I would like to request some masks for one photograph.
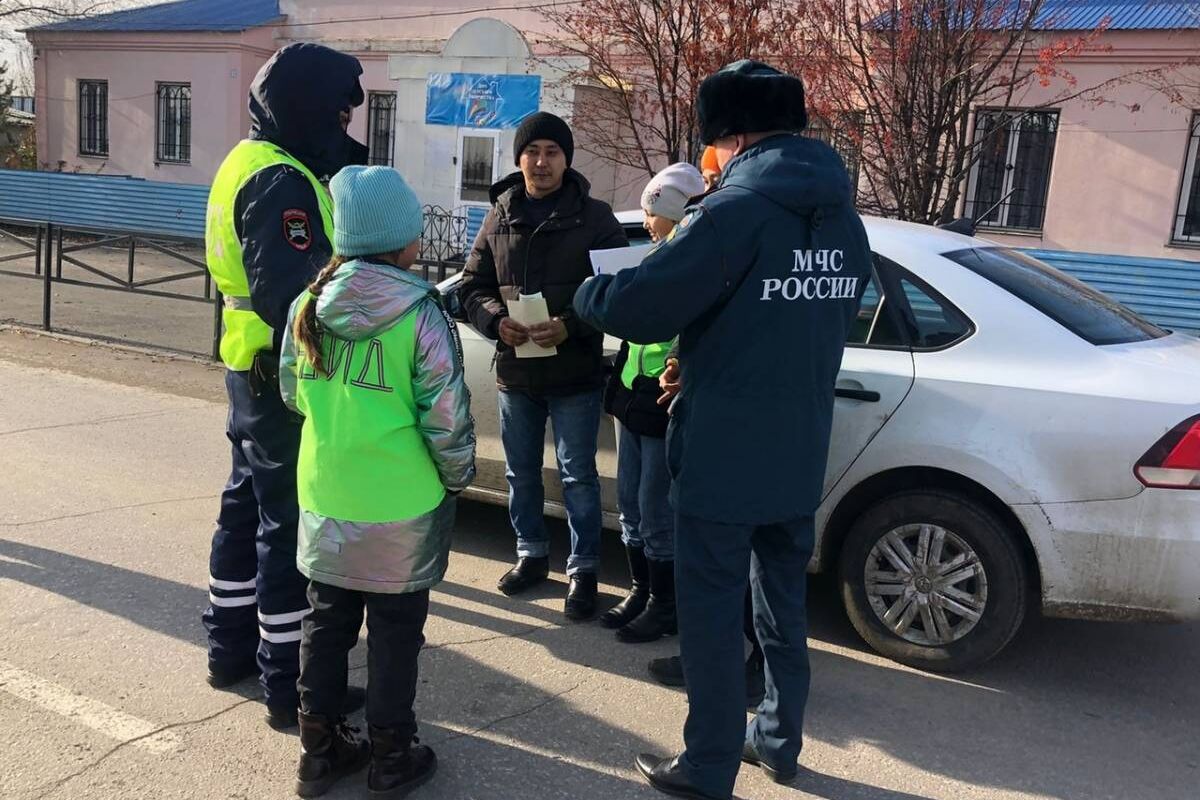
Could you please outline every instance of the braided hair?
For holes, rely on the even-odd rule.
[[[331,260],[318,274],[308,288],[311,298],[294,322],[293,336],[303,347],[307,359],[318,374],[327,377],[328,373],[324,363],[323,344],[324,329],[316,314],[318,300],[324,288],[335,275],[338,269],[350,259],[335,255]]]

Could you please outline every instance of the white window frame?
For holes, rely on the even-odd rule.
[[[1200,204],[1200,194],[1195,199],[1189,196],[1196,177],[1197,170],[1200,170],[1200,111],[1195,111],[1188,128],[1188,138],[1182,179],[1172,235],[1172,242],[1182,244],[1200,244],[1200,232],[1185,236],[1184,230],[1186,218],[1191,210],[1189,206],[1190,199]],[[1200,209],[1195,210],[1200,214]]]
[[[489,138],[493,140],[492,184],[499,179],[501,130],[497,129],[464,128],[459,130],[458,137],[455,182],[455,206],[487,206],[491,204],[487,201],[480,201],[464,200],[462,196],[463,188],[463,174],[465,166],[465,138]]]

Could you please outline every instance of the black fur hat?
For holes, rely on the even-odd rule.
[[[785,74],[764,63],[751,60],[741,60],[725,67],[705,80],[699,88],[697,108],[701,142],[708,145],[721,138],[736,134],[803,130],[807,124],[803,83],[799,78]]]

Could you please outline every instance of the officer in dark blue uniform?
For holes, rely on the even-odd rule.
[[[802,82],[759,62],[742,61],[722,69],[701,85],[698,105],[702,140],[716,147],[723,174],[717,189],[698,200],[673,234],[637,268],[587,281],[574,299],[580,318],[603,331],[640,344],[680,337],[681,391],[674,402],[666,452],[677,522],[676,578],[681,649],[690,706],[684,733],[685,751],[676,758],[637,757],[637,767],[655,788],[677,796],[715,800],[730,798],[741,761],[759,766],[781,784],[796,777],[809,684],[804,574],[814,546],[814,514],[820,500],[831,428],[835,383],[845,343],[870,275],[870,250],[841,158],[823,142],[795,135],[807,124]],[[766,658],[766,694],[750,727],[745,727],[742,610],[748,579],[753,596],[755,629]]]
[[[323,182],[350,163],[366,163],[368,150],[345,132],[355,106],[362,105],[361,65],[355,58],[320,45],[296,43],[279,51],[263,66],[252,85],[249,102],[252,125],[249,139],[236,147],[219,169],[208,208],[207,251],[209,266],[225,297],[222,355],[230,404],[227,435],[232,445],[232,471],[223,495],[210,555],[209,606],[202,617],[208,634],[208,683],[223,689],[260,674],[271,726],[281,730],[297,725],[299,656],[302,618],[308,614],[307,582],[296,568],[298,510],[296,472],[301,424],[284,406],[278,389],[278,353],[290,305],[332,256],[330,200]],[[347,697],[350,706],[362,706],[364,691],[354,688]]]

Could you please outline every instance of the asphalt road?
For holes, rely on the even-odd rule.
[[[252,684],[231,695],[205,687],[201,613],[206,603],[207,548],[219,490],[227,468],[219,372],[208,366],[0,332],[0,764],[0,799],[99,798],[289,798],[298,740],[266,729]],[[980,670],[951,678],[922,674],[867,653],[840,611],[832,585],[818,579],[810,589],[814,679],[802,776],[794,790],[776,786],[749,769],[739,778],[738,797],[879,800],[1040,798],[1197,800],[1200,793],[1200,625],[1166,627],[1034,620],[1005,655]],[[560,616],[562,577],[531,599],[504,599],[493,588],[510,557],[511,535],[502,509],[463,504],[448,579],[434,594],[418,704],[423,740],[438,750],[442,771],[413,797],[445,799],[653,798],[632,769],[633,753],[677,749],[687,703],[683,695],[648,681],[644,663],[677,647],[673,640],[647,646],[620,645],[598,625],[565,625]],[[614,600],[622,579],[619,542],[608,537],[601,579]],[[329,797],[365,798],[363,782],[351,779]],[[566,533],[555,523],[557,567],[561,568]],[[357,682],[365,679],[361,647],[352,657]]]

